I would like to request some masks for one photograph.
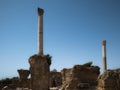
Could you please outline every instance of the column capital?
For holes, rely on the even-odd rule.
[[[103,40],[102,43],[102,45],[106,45],[106,40]]]
[[[43,15],[44,11],[43,9],[39,8],[38,9],[38,14],[39,16]]]

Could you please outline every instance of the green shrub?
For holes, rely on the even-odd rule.
[[[88,62],[84,64],[83,65],[83,66],[87,66],[90,67],[91,66],[93,62],[91,61],[89,62]]]
[[[7,85],[12,83],[12,79],[8,78],[6,78],[1,80],[0,81],[0,85]]]

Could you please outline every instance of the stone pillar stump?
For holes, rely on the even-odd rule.
[[[30,57],[29,60],[30,66],[31,80],[31,86],[32,90],[49,90],[49,77],[50,71],[51,57],[48,55],[34,55]]]
[[[18,72],[20,79],[19,81],[20,87],[28,87],[29,86],[28,77],[30,73],[30,71],[28,70],[19,69]]]

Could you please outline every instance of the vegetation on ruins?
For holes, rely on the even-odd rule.
[[[13,83],[12,82],[12,78],[4,78],[6,79],[1,79],[0,81],[0,85],[5,85]]]
[[[48,54],[44,56],[48,59],[47,60],[49,65],[51,64],[51,59],[52,57]]]
[[[4,90],[2,88],[6,86],[13,88],[16,87],[13,85],[17,85],[19,80],[19,78],[17,77],[14,77],[10,78],[5,78],[0,80],[0,90]],[[12,90],[14,89],[9,89]],[[7,90],[9,90],[8,88]]]
[[[5,85],[12,84],[12,81],[16,79],[18,79],[18,77],[15,77],[11,78],[5,78],[0,80],[0,85]]]
[[[37,59],[42,58],[46,58],[47,61],[50,66],[51,64],[51,58],[52,58],[49,54],[45,55],[38,55],[36,54],[32,56],[29,58]]]
[[[13,77],[11,78],[5,78],[0,80],[0,90],[5,86],[13,86],[11,85],[15,84],[17,85],[18,83],[18,79],[19,81],[18,77]]]
[[[88,62],[84,64],[83,65],[83,66],[87,66],[90,67],[91,66],[93,62],[91,61],[89,62]]]
[[[58,70],[54,69],[50,72],[58,72],[56,71]]]
[[[0,86],[5,86],[11,84],[12,84],[12,82],[14,78],[15,77],[11,78],[5,78],[0,80]]]

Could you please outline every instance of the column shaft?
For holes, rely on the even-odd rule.
[[[103,61],[102,59],[103,63],[103,71],[104,73],[107,69],[107,65],[106,56],[106,40],[103,40],[102,45],[102,57]]]

